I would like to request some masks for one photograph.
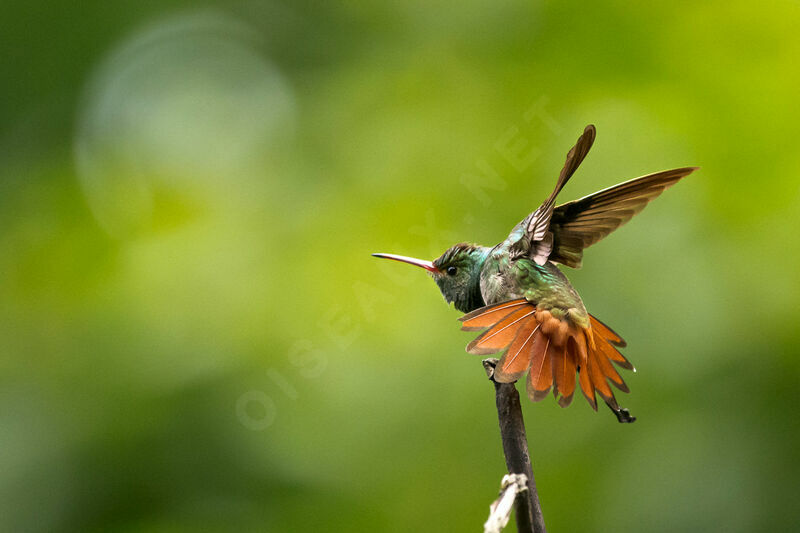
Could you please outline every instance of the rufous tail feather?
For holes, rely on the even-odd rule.
[[[535,304],[522,298],[484,307],[461,317],[462,329],[467,331],[486,330],[466,347],[469,353],[482,355],[504,351],[495,369],[494,380],[503,383],[518,381],[527,371],[526,389],[531,401],[540,401],[552,390],[559,404],[564,408],[571,403],[576,387],[576,373],[578,385],[590,405],[597,411],[597,394],[615,411],[620,410],[610,384],[624,392],[630,391],[614,365],[633,370],[633,365],[615,348],[626,346],[623,338],[591,314],[587,328],[579,327],[567,318],[558,318],[545,309],[537,309]]]

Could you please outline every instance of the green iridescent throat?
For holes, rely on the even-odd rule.
[[[468,312],[485,305],[481,292],[480,283],[481,270],[485,261],[489,254],[491,248],[471,244],[461,243],[450,248],[440,257],[432,263],[440,270],[433,277],[448,303],[452,302],[455,308],[463,312]]]

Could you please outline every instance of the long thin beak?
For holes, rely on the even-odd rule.
[[[428,261],[394,254],[374,253],[373,257],[384,258],[402,262],[417,266],[425,269],[431,272],[439,272],[439,270],[435,267],[431,261]]]

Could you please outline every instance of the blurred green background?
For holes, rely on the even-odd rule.
[[[407,266],[371,259],[376,250],[433,258],[455,241],[495,244],[548,194],[568,150],[588,122],[599,129],[595,148],[560,198],[566,201],[648,172],[686,165],[703,166],[625,227],[586,253],[583,270],[567,272],[590,310],[625,335],[638,373],[625,375],[633,393],[620,398],[640,421],[621,426],[606,409],[595,414],[580,398],[564,411],[552,401],[523,405],[545,518],[551,531],[786,531],[800,524],[798,419],[800,256],[800,153],[797,147],[800,8],[796,2],[676,2],[661,4],[558,2],[168,2],[9,2],[0,21],[0,352],[0,531],[479,531],[504,473],[493,395],[477,357],[463,353],[469,340],[427,276]]]

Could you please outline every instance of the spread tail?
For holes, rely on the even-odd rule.
[[[463,329],[471,331],[482,329],[487,330],[468,345],[467,352],[477,354],[487,354],[504,351],[495,369],[495,380],[499,382],[514,382],[528,372],[526,383],[529,399],[540,402],[551,390],[562,408],[571,403],[576,387],[576,373],[581,391],[593,409],[597,410],[596,394],[620,417],[621,410],[610,385],[624,392],[630,391],[613,364],[633,371],[633,366],[615,347],[625,347],[625,341],[613,330],[591,315],[588,328],[579,327],[566,318],[558,318],[547,310],[539,309],[530,301],[519,299],[478,309],[462,317]]]

